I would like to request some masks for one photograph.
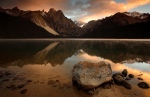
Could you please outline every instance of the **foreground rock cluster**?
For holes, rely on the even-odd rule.
[[[97,88],[101,86],[104,88],[108,89],[111,88],[111,84],[115,84],[124,86],[127,89],[132,89],[132,87],[130,83],[128,83],[128,80],[130,80],[135,77],[134,76],[133,74],[128,74],[128,73],[127,69],[125,69],[120,73],[116,73],[112,75],[112,71],[111,68],[110,63],[109,63],[105,61],[101,61],[97,63],[93,63],[85,61],[82,61],[76,64],[75,65],[72,72],[72,76],[73,84],[77,86],[78,89],[81,89],[89,93],[90,94],[95,94],[97,91],[98,93]],[[150,88],[148,84],[146,82],[142,82],[138,83],[138,85],[141,89],[142,88],[146,89]]]

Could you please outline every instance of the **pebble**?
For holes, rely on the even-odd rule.
[[[144,80],[142,78],[139,77],[136,79],[140,80]]]
[[[22,89],[24,90],[21,90],[20,94],[23,94],[27,92],[27,89]]]
[[[150,86],[145,82],[142,82],[138,83],[138,86],[141,88],[146,89],[150,88]]]
[[[134,78],[134,75],[132,74],[127,75],[131,78]]]
[[[53,80],[49,80],[47,84],[50,85],[55,84],[55,81]]]

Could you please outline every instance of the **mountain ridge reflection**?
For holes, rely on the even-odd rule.
[[[150,42],[136,41],[72,41],[74,40],[66,41],[45,41],[39,40],[41,41],[27,41],[19,42],[13,41],[4,42],[0,41],[0,56],[2,56],[0,59],[0,66],[6,66],[13,65],[22,66],[28,64],[44,64],[49,63],[53,65],[51,66],[59,65],[63,64],[65,60],[75,54],[78,50],[82,49],[84,51],[88,54],[94,56],[98,56],[107,59],[111,60],[116,63],[119,63],[125,60],[133,59],[138,58],[145,62],[150,60],[150,50],[149,52],[150,46]]]

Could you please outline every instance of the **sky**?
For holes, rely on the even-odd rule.
[[[150,13],[150,0],[0,0],[0,7],[5,8],[12,8],[17,6],[19,9],[26,10],[42,10],[49,11],[50,8],[53,8],[57,10],[62,10],[66,17],[71,18],[69,19],[76,20],[86,22],[93,20],[101,19],[114,14],[118,12],[131,12],[136,11],[142,13]]]

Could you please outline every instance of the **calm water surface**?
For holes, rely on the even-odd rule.
[[[81,97],[90,96],[81,92],[81,93],[72,86],[72,77],[71,72],[75,64],[79,62],[84,60],[94,62],[98,62],[102,60],[105,60],[111,63],[111,68],[112,66],[113,73],[118,72],[122,72],[123,69],[127,69],[129,74],[134,74],[136,77],[128,82],[134,86],[133,89],[123,93],[124,97],[149,97],[150,93],[149,94],[149,89],[140,89],[136,84],[143,81],[136,78],[140,77],[141,78],[150,85],[150,41],[141,41],[111,40],[0,40],[0,71],[3,73],[9,72],[10,74],[6,75],[0,79],[0,94],[2,94],[2,97],[17,97],[23,96],[24,97],[57,97],[61,96],[70,97],[70,96],[75,97]],[[25,86],[21,88],[16,88],[21,84],[25,84]],[[27,89],[25,93],[21,94],[21,90]],[[118,96],[111,94],[113,97],[121,97],[121,94]],[[8,87],[14,84],[14,88],[10,88]],[[121,89],[125,89],[122,86]],[[110,95],[104,95],[105,97]]]

